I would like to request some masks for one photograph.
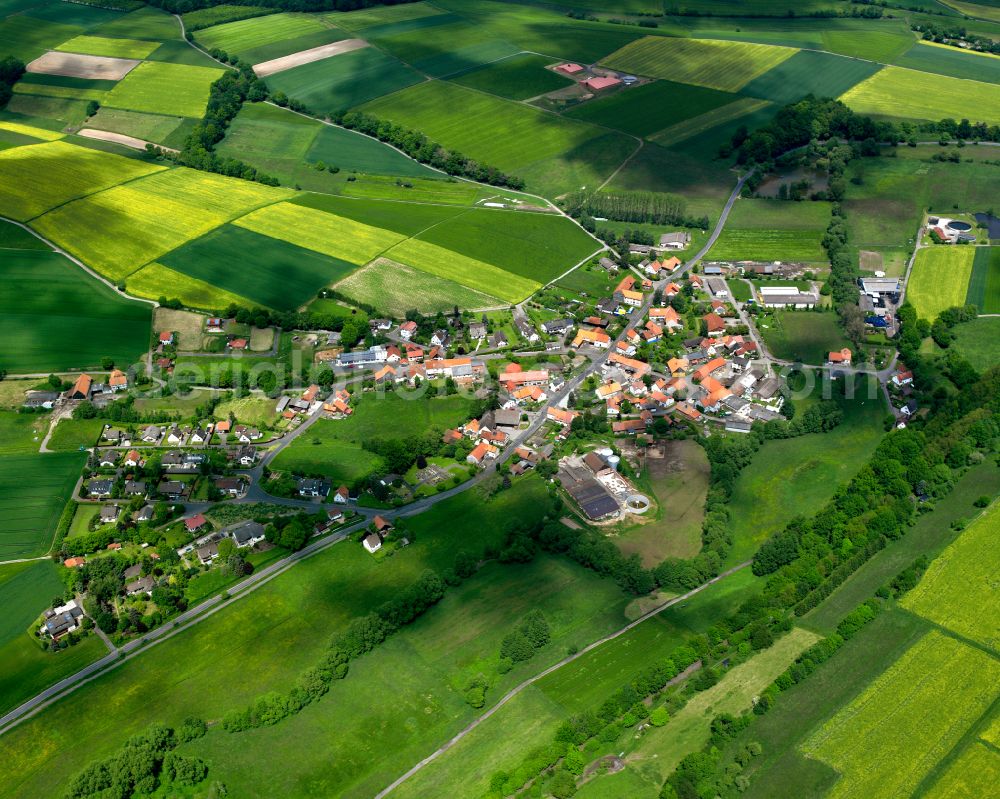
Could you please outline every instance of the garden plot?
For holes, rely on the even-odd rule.
[[[257,64],[253,68],[258,77],[266,77],[289,69],[329,58],[368,46],[367,42],[361,39],[348,39],[319,46]]]
[[[89,79],[121,80],[140,64],[141,60],[49,51],[27,65],[26,71],[30,73],[64,76]]]

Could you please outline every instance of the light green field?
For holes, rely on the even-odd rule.
[[[222,224],[259,206],[285,199],[290,193],[286,190],[184,168],[165,171],[148,179],[132,182],[60,207],[33,222],[37,229],[107,277],[120,280],[145,264]]]
[[[1000,572],[1000,547],[996,547],[997,533],[1000,528],[1000,506],[995,505],[977,520],[935,559],[920,582],[903,600],[903,606],[937,624],[996,651],[1000,651],[1000,594],[996,587],[996,577]]]
[[[222,70],[216,68],[148,61],[141,64],[127,75],[108,93],[105,102],[109,106],[128,110],[184,117],[201,118],[204,114],[209,96],[209,86],[222,75]]]
[[[798,49],[741,42],[649,36],[629,44],[601,60],[607,66],[644,76],[660,78],[728,91],[738,91],[751,81],[795,54]]]
[[[19,83],[14,88],[15,94],[19,94],[59,98],[103,101],[107,92],[99,89],[89,89],[26,83]]]
[[[879,799],[908,795],[954,746],[1000,694],[1000,661],[935,630],[927,633],[858,697],[820,728],[801,746],[804,753],[834,767],[842,776],[828,796],[834,799],[849,796],[862,796]]]
[[[462,308],[484,308],[503,304],[499,299],[459,284],[387,259],[379,259],[344,279],[335,285],[337,291],[354,301],[374,307],[380,312],[395,317],[401,317],[409,310],[415,308],[426,314],[449,311],[456,305]]]
[[[88,122],[88,127],[120,133],[156,143],[162,144],[181,124],[182,118],[143,113],[104,107]]]
[[[0,151],[0,214],[20,221],[26,221],[54,207],[83,196],[141,176],[163,171],[163,167],[144,163],[131,159],[58,141],[44,143]]]
[[[941,311],[953,306],[961,306],[965,304],[969,282],[971,277],[976,249],[969,246],[940,245],[921,248],[918,252],[910,276],[907,289],[907,298],[914,306],[922,318],[933,321]]]
[[[980,317],[970,322],[957,326],[954,330],[956,339],[952,346],[974,365],[976,369],[984,371],[1000,362],[1000,317]]]
[[[1000,781],[1000,753],[980,742],[970,743],[923,796],[927,799],[961,799],[965,797],[988,796]]]
[[[221,49],[231,54],[240,55],[250,50],[332,27],[325,22],[323,16],[293,13],[278,13],[266,16],[247,19],[213,26],[196,32],[195,39],[206,49]]]
[[[846,92],[838,98],[858,113],[937,121],[945,118],[964,119],[996,125],[1000,122],[1000,85],[931,74],[899,67],[888,66]]]
[[[90,55],[132,59],[144,59],[148,56],[158,47],[157,43],[148,41],[128,39],[108,38],[97,36],[81,35],[64,42],[55,49],[60,51]]]
[[[740,199],[734,206],[725,228],[709,254],[711,258],[726,260],[794,261],[823,262],[827,260],[821,241],[830,217],[830,204],[823,202],[795,202],[761,199]]]
[[[63,133],[40,128],[33,125],[7,120],[0,120],[0,130],[11,132],[41,140],[47,142],[56,141],[66,137]]]
[[[420,131],[444,146],[505,170],[516,171],[518,167],[543,159],[561,155],[602,134],[602,130],[586,123],[576,122],[449,83],[430,81],[365,104],[361,110]]]
[[[243,228],[360,265],[364,264],[405,238],[395,232],[317,210],[286,202],[260,209],[237,220],[235,224]]]
[[[540,282],[516,275],[492,265],[417,239],[408,239],[387,252],[385,257],[478,290],[482,290],[507,301],[518,302],[530,295],[541,286]]]
[[[231,293],[202,281],[175,271],[154,261],[131,274],[126,279],[126,289],[130,294],[140,297],[155,299],[162,297],[179,299],[185,306],[220,311],[232,304],[253,306],[252,302],[241,296]]]

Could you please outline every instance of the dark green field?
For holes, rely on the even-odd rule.
[[[1000,317],[980,317],[973,321],[956,326],[954,330],[956,339],[952,347],[966,358],[976,368],[983,371],[1000,363]]]
[[[39,556],[49,549],[59,516],[70,494],[85,460],[85,454],[74,452],[53,454],[5,454],[0,461],[0,518],[4,519],[0,533],[0,560]]]
[[[132,364],[147,347],[151,314],[150,305],[124,299],[60,255],[37,250],[0,250],[0,330],[0,366],[12,372],[35,372],[96,366],[105,357],[111,357],[121,364]]]
[[[687,119],[700,115],[733,101],[735,96],[727,92],[664,80],[623,89],[609,97],[586,102],[567,111],[566,116],[616,129],[639,136],[645,136]]]
[[[772,326],[762,332],[768,347],[776,358],[815,365],[825,364],[829,352],[837,350],[849,345],[839,325],[837,315],[833,313],[809,311],[779,311],[774,314]]]
[[[464,212],[465,208],[455,207],[363,199],[352,199],[320,194],[304,193],[295,197],[292,201],[296,204],[323,211],[381,228],[391,230],[407,236],[413,236],[428,228],[450,219]]]
[[[1000,83],[1000,59],[986,55],[969,53],[957,48],[936,46],[923,43],[919,43],[893,62],[897,65],[948,76],[995,83]]]
[[[973,270],[968,289],[966,303],[976,305],[981,313],[1000,313],[1000,247],[979,247],[976,251],[973,263]]]
[[[333,114],[414,84],[421,80],[419,74],[375,48],[369,47],[297,67],[269,77],[265,81],[272,92],[281,92],[305,104],[309,109],[322,114]]]
[[[527,53],[510,57],[498,62],[481,67],[451,79],[455,83],[515,100],[524,100],[569,86],[571,82],[565,77],[544,67],[556,63],[552,58]]]
[[[173,251],[159,260],[164,265],[267,306],[281,310],[290,310],[298,307],[313,297],[319,289],[343,278],[356,268],[353,264],[235,226],[226,225]]]
[[[752,81],[741,89],[741,94],[769,100],[783,105],[794,102],[811,93],[819,97],[838,97],[854,85],[869,77],[881,68],[878,64],[828,53],[802,50]]]

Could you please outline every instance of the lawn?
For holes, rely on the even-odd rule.
[[[52,796],[83,766],[116,750],[127,738],[156,720],[175,725],[192,713],[215,720],[264,691],[286,689],[291,679],[315,664],[326,649],[329,637],[353,618],[367,613],[419,577],[424,568],[439,570],[452,567],[457,549],[466,548],[476,555],[488,544],[500,544],[512,519],[531,521],[544,513],[546,491],[540,481],[529,478],[485,503],[475,490],[457,496],[408,521],[414,542],[394,557],[377,561],[356,544],[343,543],[300,563],[243,600],[78,690],[69,700],[56,703],[0,739],[0,754],[7,770],[22,777],[18,784],[0,783],[0,796]],[[365,685],[382,690],[383,682],[362,680],[360,686],[337,690],[312,708],[312,712],[332,713]],[[367,725],[365,734],[372,742],[371,729],[403,732],[426,715],[421,704],[417,716],[407,713],[381,724]],[[353,669],[355,681],[377,665],[384,648],[373,652],[367,668]],[[392,712],[392,705],[371,701],[364,712]],[[408,669],[395,668],[391,680],[408,682]],[[427,740],[418,727],[412,741],[426,749]],[[301,624],[303,607],[311,608],[313,623]],[[594,585],[591,575],[583,574],[572,585]],[[157,684],[157,702],[150,702],[146,686]],[[58,746],[62,754],[55,762],[48,753]],[[248,733],[247,745],[266,731]],[[448,635],[462,635],[461,628],[451,625]],[[323,767],[327,772],[333,763],[324,758]],[[231,676],[238,671],[246,676],[234,681]],[[331,744],[337,736],[324,736],[323,740]],[[368,764],[381,762],[382,758],[367,758]],[[308,783],[296,790],[309,793]],[[321,755],[325,745],[312,747]],[[258,764],[268,756],[261,751]]]
[[[0,365],[11,372],[33,373],[96,366],[107,356],[124,366],[134,363],[148,346],[150,323],[150,305],[126,300],[57,253],[37,250],[4,250],[0,263],[0,327],[5,333],[0,339]]]
[[[163,297],[180,300],[184,306],[220,312],[232,304],[240,305],[247,304],[248,300],[240,295],[225,291],[204,281],[197,280],[187,275],[170,269],[154,261],[128,276],[126,283],[126,290],[135,296],[156,299]]]
[[[1000,317],[981,317],[971,322],[956,326],[953,330],[955,341],[952,347],[970,361],[975,368],[984,371],[1000,363]]]
[[[415,308],[426,314],[451,311],[456,304],[462,309],[491,307],[504,304],[499,299],[443,278],[385,259],[378,259],[338,282],[335,287],[338,292],[355,302],[374,307],[378,312],[394,317],[402,317],[407,311]]]
[[[896,65],[922,71],[977,81],[1000,83],[1000,59],[990,54],[976,52],[930,42],[923,41],[918,43],[894,61]]]
[[[822,262],[828,260],[820,242],[830,219],[830,204],[823,202],[795,202],[761,199],[741,199],[735,205],[720,238],[709,253],[709,258],[725,260],[791,261]]]
[[[877,799],[910,794],[1000,695],[1000,661],[935,630],[926,634],[855,699],[802,744],[804,753],[835,768],[842,776],[828,795],[833,798],[858,794]]]
[[[119,280],[129,275],[139,267],[257,207],[289,197],[290,191],[185,168],[177,168],[64,205],[32,223],[39,231],[109,278]]]
[[[783,105],[795,102],[808,94],[812,94],[818,97],[837,97],[877,72],[881,67],[878,63],[822,52],[802,50],[743,86],[742,93],[749,96],[762,98]]]
[[[36,454],[5,454],[0,461],[0,516],[5,520],[0,534],[0,560],[44,555],[51,545],[57,521],[85,462],[85,456],[79,453]]]
[[[1000,247],[978,247],[975,252],[971,277],[965,302],[976,305],[981,313],[1000,313]]]
[[[901,602],[904,607],[969,640],[996,651],[1000,650],[997,619],[1000,612],[1000,592],[996,591],[995,579],[1000,570],[1000,548],[995,546],[1000,519],[1000,506],[995,505],[966,530],[935,559],[920,582]]]
[[[973,261],[977,252],[976,248],[965,246],[940,245],[921,248],[917,253],[907,286],[907,300],[914,306],[921,317],[933,321],[941,311],[953,306],[965,305],[973,269]]]
[[[401,241],[404,237],[392,231],[296,204],[285,202],[263,208],[240,218],[234,223],[239,227],[321,253],[361,266]]]
[[[355,268],[353,264],[233,225],[225,225],[161,257],[158,261],[167,267],[223,289],[248,298],[255,303],[281,310],[294,310],[315,296],[318,290],[343,278]],[[239,260],[233,259],[233,253],[241,253]]]
[[[849,344],[840,326],[838,316],[831,312],[805,311],[776,311],[771,318],[770,327],[761,331],[769,350],[779,359],[814,365],[825,365],[830,351],[838,351]]]
[[[656,799],[663,783],[684,756],[701,750],[708,742],[711,734],[710,724],[713,717],[721,713],[736,715],[751,708],[754,699],[805,649],[820,637],[802,628],[795,628],[769,648],[758,653],[749,660],[728,671],[716,685],[695,695],[662,728],[649,727],[643,736],[637,736],[638,742],[626,745],[625,770],[637,772],[645,783],[641,789],[636,781],[630,796],[636,799]],[[615,795],[596,793],[603,787],[614,789],[622,778],[620,774],[598,776],[580,796]]]
[[[204,115],[209,96],[209,86],[223,74],[221,69],[208,67],[147,61],[141,64],[124,77],[106,97],[105,105],[128,110],[186,117],[200,118]]]
[[[119,183],[163,170],[162,167],[60,141],[53,141],[0,151],[0,214],[21,221],[25,221],[76,198],[114,186]]]
[[[545,68],[557,62],[548,57],[534,54],[523,53],[477,68],[450,80],[467,88],[475,89],[513,100],[525,100],[570,86],[570,81],[559,73]]]
[[[937,75],[899,67],[888,66],[848,91],[839,98],[857,113],[935,121],[945,118],[968,119],[989,124],[1000,124],[1000,85]]]
[[[701,550],[701,527],[704,516],[704,505],[709,483],[709,464],[704,450],[695,441],[665,441],[665,453],[663,458],[646,457],[643,479],[651,488],[657,504],[654,515],[643,523],[627,528],[616,540],[618,547],[626,554],[638,553],[647,569],[653,567],[668,557],[691,558]]]
[[[54,49],[60,51],[90,55],[132,59],[144,59],[158,47],[157,43],[148,41],[119,38],[109,38],[87,35],[81,35],[64,42]]]
[[[362,106],[361,110],[419,131],[446,147],[504,170],[516,172],[519,168],[538,161],[563,155],[602,133],[601,129],[588,124],[566,119],[531,107],[516,104],[453,84],[435,81],[424,83]]]
[[[602,63],[615,69],[626,70],[640,75],[699,85],[726,91],[738,91],[751,81],[795,55],[797,49],[741,42],[647,36],[624,47],[603,59]]]
[[[858,399],[851,401],[839,399],[845,414],[844,422],[830,432],[811,434],[792,439],[768,441],[740,473],[733,492],[731,506],[740,510],[733,515],[732,526],[734,545],[727,562],[735,565],[750,557],[767,537],[781,530],[786,523],[799,514],[816,514],[844,482],[850,479],[873,452],[883,432],[884,403],[876,389],[875,399],[868,399],[864,382],[857,391]]]
[[[96,444],[105,424],[102,419],[82,419],[62,418],[57,425],[48,444],[49,449],[56,451],[76,451],[83,447],[90,448]]]
[[[638,136],[647,136],[663,129],[706,114],[737,99],[731,93],[667,80],[659,80],[645,84],[620,90],[610,96],[583,103],[568,110],[565,116],[619,130]]]
[[[279,92],[297,100],[317,114],[332,115],[387,94],[396,92],[421,81],[421,75],[394,58],[373,47],[365,47],[328,58],[299,66],[267,77],[265,81],[272,94]]]

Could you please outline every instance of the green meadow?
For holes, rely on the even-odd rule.
[[[826,261],[826,255],[821,245],[821,240],[829,221],[830,205],[824,202],[795,202],[760,199],[740,199],[734,207],[721,236],[710,252],[709,257],[724,260],[796,261],[817,262]]]
[[[301,37],[330,30],[334,37],[326,41],[335,41],[344,37],[343,32],[337,30],[320,15],[289,13],[278,13],[219,24],[195,32],[195,40],[208,50],[217,48],[238,56],[249,63],[256,63],[307,48],[297,46],[297,40]],[[270,46],[277,46],[275,50],[262,51]],[[289,40],[295,43],[289,48]],[[327,42],[316,42],[315,46]]]
[[[141,64],[124,77],[107,96],[105,102],[109,106],[128,110],[177,116],[199,118],[203,116],[208,102],[210,85],[222,75],[221,70],[216,68],[148,61]]]
[[[847,347],[849,343],[843,333],[837,314],[832,312],[802,311],[776,311],[768,323],[768,328],[761,331],[768,348],[776,358],[814,365],[826,364],[828,353]]]
[[[570,81],[558,73],[546,68],[558,62],[548,57],[534,54],[522,53],[472,70],[450,79],[455,83],[466,87],[483,91],[512,100],[525,100],[570,86]]]
[[[933,321],[940,312],[950,307],[964,305],[967,301],[974,260],[979,249],[966,246],[937,245],[922,248],[917,253],[909,279],[907,297],[922,318]]]
[[[1000,247],[978,247],[974,255],[972,274],[970,278],[966,303],[976,305],[981,313],[1000,313]]]
[[[78,478],[86,457],[81,453],[40,454],[36,453],[12,454],[8,452],[0,460],[0,515],[5,520],[0,534],[0,560],[44,555],[50,548],[59,516]]]

